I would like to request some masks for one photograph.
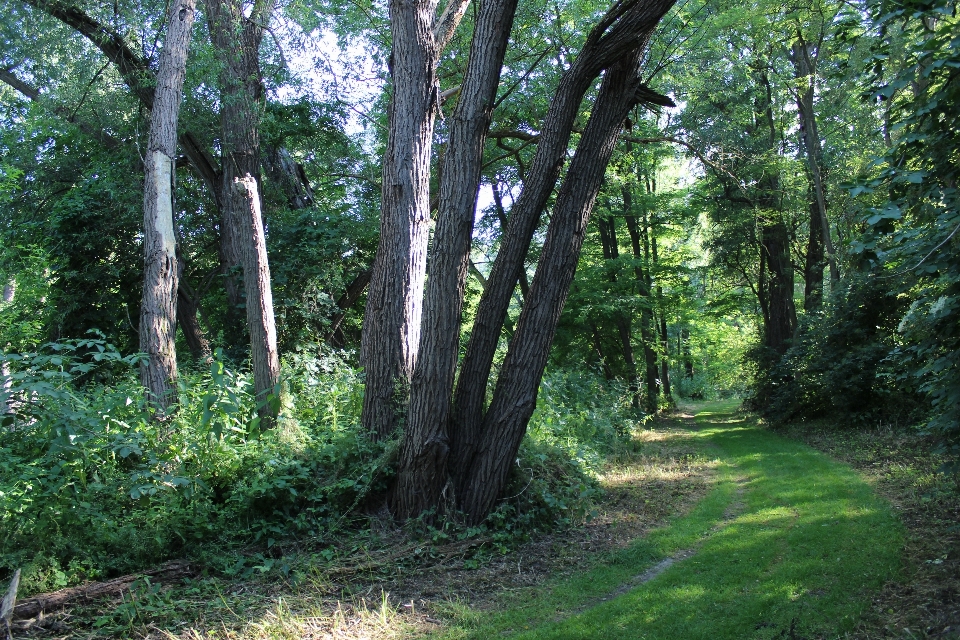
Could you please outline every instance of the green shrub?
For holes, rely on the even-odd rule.
[[[902,298],[889,291],[884,282],[873,277],[851,274],[842,283],[825,304],[822,312],[805,315],[792,346],[780,360],[772,359],[772,365],[758,367],[755,402],[771,417],[780,421],[807,419],[830,414],[853,423],[875,424],[879,419],[907,424],[918,418],[919,401],[915,386],[902,376],[897,376],[888,357],[900,341],[896,328],[906,306]]]
[[[343,519],[372,489],[382,489],[392,443],[373,444],[359,428],[361,382],[358,372],[335,358],[294,357],[285,362],[284,372],[292,396],[277,428],[263,433],[253,427],[255,411],[250,374],[216,359],[206,370],[184,371],[178,383],[180,411],[170,420],[152,420],[132,368],[137,358],[124,358],[101,339],[49,344],[37,353],[3,356],[13,369],[13,413],[5,417],[0,435],[0,568],[25,567],[25,592],[54,588],[95,575],[123,573],[195,550],[198,543],[235,544],[299,534],[322,535],[340,526]]]

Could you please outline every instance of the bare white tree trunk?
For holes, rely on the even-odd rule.
[[[148,355],[141,367],[141,382],[147,390],[148,400],[156,404],[161,412],[166,412],[174,401],[173,384],[177,375],[175,342],[178,273],[173,215],[173,186],[177,139],[177,125],[185,74],[186,61],[195,13],[195,0],[180,0],[171,4],[166,37],[160,59],[145,164],[144,207],[144,285],[140,321],[140,350]]]

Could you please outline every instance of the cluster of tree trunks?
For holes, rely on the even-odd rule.
[[[390,141],[385,162],[382,233],[364,325],[363,357],[368,382],[363,421],[370,432],[382,438],[405,421],[398,476],[389,501],[395,515],[404,519],[440,505],[443,495],[473,523],[484,519],[496,503],[535,405],[538,388],[561,309],[570,288],[588,220],[609,158],[625,117],[646,93],[638,74],[649,35],[672,3],[627,1],[612,8],[589,35],[583,49],[562,78],[547,113],[532,164],[526,172],[522,192],[513,206],[497,257],[485,288],[456,386],[453,390],[464,283],[469,263],[469,242],[479,180],[479,158],[489,122],[505,41],[515,7],[511,2],[489,2],[480,9],[467,74],[462,85],[445,156],[437,229],[431,264],[437,265],[428,282],[422,335],[419,305],[422,283],[419,260],[426,255],[426,236],[413,231],[429,212],[429,199],[415,190],[416,180],[428,170],[429,154],[408,153],[403,175],[393,175],[397,165],[391,158],[405,130],[407,148],[418,151],[423,129],[432,125],[432,96],[439,95],[433,75],[421,71],[436,56],[436,48],[418,43],[417,37],[430,35],[429,21],[410,7],[391,4],[394,40],[392,67],[394,83]],[[558,180],[580,103],[592,83],[601,74],[605,75],[585,130],[557,196],[543,251],[495,387],[490,408],[482,410],[495,350],[540,215]],[[413,91],[415,108],[407,114],[397,108],[406,91]],[[407,208],[397,212],[387,195],[406,197]],[[383,292],[388,285],[399,290],[390,300]],[[421,83],[416,89],[402,86],[413,78]],[[399,28],[408,21],[418,28]]]
[[[490,0],[479,7],[468,65],[453,116],[440,184],[437,228],[427,281],[433,124],[443,101],[436,74],[438,59],[465,11],[469,0],[451,0],[437,19],[435,2],[394,0],[389,4],[392,31],[390,129],[383,165],[380,244],[371,274],[358,277],[360,291],[367,276],[370,281],[361,352],[368,379],[362,419],[373,438],[382,438],[405,426],[398,478],[389,500],[397,517],[410,517],[437,505],[446,487],[454,505],[479,522],[495,505],[531,414],[557,322],[572,281],[587,223],[614,144],[627,114],[637,103],[669,101],[641,84],[640,67],[649,37],[674,0],[628,0],[616,3],[591,31],[579,55],[563,75],[544,120],[534,160],[525,173],[523,190],[506,218],[502,248],[490,273],[456,388],[454,384],[464,289],[483,152],[517,0]],[[284,188],[290,206],[309,206],[313,198],[290,158],[274,148],[260,158],[259,127],[263,90],[259,62],[260,40],[274,10],[273,0],[257,0],[248,18],[237,0],[204,0],[207,25],[220,68],[221,161],[217,163],[199,138],[187,130],[174,139],[177,99],[172,110],[152,81],[160,81],[144,57],[129,47],[121,35],[70,4],[56,0],[24,0],[82,33],[112,61],[147,110],[166,135],[148,160],[147,174],[156,178],[146,197],[162,209],[163,221],[145,210],[158,234],[147,247],[147,263],[159,265],[155,321],[141,322],[145,342],[165,365],[144,377],[156,402],[169,401],[176,360],[167,359],[178,317],[194,354],[210,353],[196,314],[198,295],[176,283],[180,275],[173,225],[172,181],[176,141],[212,193],[221,215],[220,246],[222,274],[231,310],[246,306],[257,394],[262,400],[276,389],[278,369],[259,185],[261,167],[290,179]],[[526,284],[524,262],[534,231],[561,174],[575,120],[586,93],[601,74],[603,80],[589,120],[559,190],[543,250],[488,411],[483,407],[495,351],[516,284]],[[193,17],[193,0],[184,0],[170,8],[179,25]],[[653,336],[653,316],[644,321]],[[348,290],[346,297],[355,301],[359,292]]]

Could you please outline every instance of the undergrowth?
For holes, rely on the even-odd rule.
[[[295,564],[283,549],[308,547],[327,560],[376,545],[370,524],[390,480],[398,441],[374,442],[361,431],[362,374],[338,355],[299,351],[283,362],[284,400],[277,428],[260,432],[249,371],[218,355],[211,362],[182,369],[178,385],[179,407],[167,418],[155,420],[136,379],[137,356],[125,357],[101,338],[49,343],[34,352],[1,356],[12,370],[3,400],[8,408],[0,435],[0,581],[22,567],[21,596],[131,572],[177,557],[191,557],[217,573],[242,576],[273,571],[288,575]],[[590,517],[601,460],[637,422],[621,389],[588,376],[560,371],[548,374],[504,500],[481,527],[464,528],[453,517],[408,525],[407,534],[437,544],[483,535],[494,543],[484,548],[503,550],[528,538],[533,531],[566,526]]]

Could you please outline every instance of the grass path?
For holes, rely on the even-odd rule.
[[[753,419],[736,415],[734,403],[698,404],[696,417],[688,424],[708,452],[717,457],[718,478],[715,488],[689,513],[601,562],[576,578],[511,595],[508,608],[494,614],[462,611],[441,636],[448,638],[476,638],[513,637],[533,640],[589,638],[678,640],[697,639],[836,638],[853,627],[872,593],[897,572],[903,532],[892,512],[853,471],[806,446],[760,429]]]

